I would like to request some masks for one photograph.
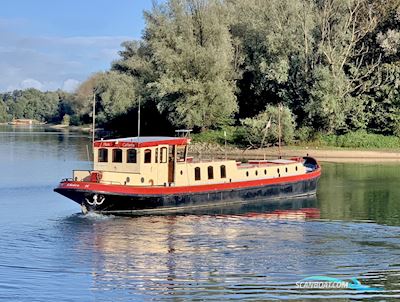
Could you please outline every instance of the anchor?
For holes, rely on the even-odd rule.
[[[85,198],[85,199],[87,203],[88,204],[92,206],[97,205],[95,206],[102,205],[105,200],[105,197],[103,195],[99,195],[99,196],[96,194],[94,194],[92,198],[92,201],[91,201],[87,198]]]

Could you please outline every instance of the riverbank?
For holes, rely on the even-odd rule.
[[[317,147],[304,147],[291,146],[287,147],[282,147],[281,152],[282,157],[310,156],[314,157],[321,162],[332,162],[341,163],[350,162],[357,163],[395,162],[400,163],[400,150],[359,150],[339,148],[335,149],[321,149]],[[273,147],[261,149],[255,149],[247,150],[229,146],[227,147],[226,152],[223,146],[198,143],[191,144],[191,155],[205,159],[220,158],[224,158],[226,153],[228,158],[240,160],[255,159],[272,158],[279,156],[279,150],[277,147]]]
[[[52,129],[59,130],[63,130],[78,131],[87,133],[91,132],[91,127],[86,125],[80,126],[71,126],[60,124],[49,124],[48,127]]]

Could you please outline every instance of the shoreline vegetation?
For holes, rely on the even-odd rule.
[[[31,119],[50,124],[64,124],[53,129],[80,129],[91,124],[94,107],[97,128],[103,129],[98,136],[130,137],[137,134],[137,116],[141,113],[141,135],[170,136],[177,129],[193,129],[194,142],[232,145],[244,150],[250,146],[254,149],[276,146],[280,139],[285,146],[307,146],[323,158],[355,157],[347,153],[324,154],[321,150],[343,148],[369,151],[355,156],[380,159],[380,155],[369,152],[385,153],[384,159],[392,159],[400,147],[400,2],[396,0],[279,0],[254,1],[222,0],[166,0],[154,5],[150,10],[144,12],[145,26],[141,39],[122,42],[120,53],[107,71],[94,73],[71,94],[60,90],[43,92],[32,88],[0,93],[0,123],[18,119]]]
[[[371,150],[359,149],[337,148],[335,149],[327,147],[323,148],[313,147],[289,146],[281,147],[281,156],[284,158],[310,156],[314,157],[320,162],[349,163],[400,163],[400,149],[396,150]],[[235,159],[239,161],[244,161],[250,159],[264,159],[264,154],[266,159],[269,159],[279,157],[279,152],[278,147],[273,147],[258,149],[247,150],[229,146],[226,153],[228,159]],[[191,146],[190,156],[194,156],[199,157],[205,160],[209,159],[224,158],[225,156],[225,150],[223,146],[219,145],[212,145],[198,144],[194,143]]]
[[[400,163],[400,145],[396,148],[370,148],[360,147],[356,148],[331,146],[327,145],[321,146],[321,142],[309,142],[309,144],[302,142],[296,145],[281,146],[281,156],[284,158],[308,156],[314,157],[320,162],[351,163]],[[250,159],[265,159],[269,159],[279,157],[279,148],[276,146],[254,149],[228,144],[225,152],[225,146],[218,142],[213,141],[205,142],[204,139],[200,139],[195,135],[192,139],[192,143],[190,146],[189,156],[195,156],[204,160],[222,158],[226,155],[228,159],[235,159],[239,161],[244,161]],[[46,124],[44,125],[34,125],[29,127],[43,127],[58,131],[73,131],[87,133],[91,133],[91,125],[74,126],[61,124]],[[0,125],[10,125],[7,123],[0,123]],[[27,127],[18,125],[17,127]]]

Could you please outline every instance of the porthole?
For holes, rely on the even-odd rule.
[[[285,170],[286,174],[288,172],[288,168],[286,166]]]
[[[246,174],[247,178],[249,176],[249,172],[247,170]]]
[[[142,176],[141,181],[143,184],[145,180]]]
[[[183,175],[183,171],[181,169],[180,174],[181,175]]]
[[[267,170],[265,168],[264,172],[265,176],[267,174]]]
[[[296,165],[295,170],[298,171],[298,167]]]
[[[126,180],[127,183],[131,182],[130,181],[130,177],[127,177]]]
[[[280,169],[278,167],[277,171],[278,175],[280,173]]]
[[[258,175],[258,171],[256,169],[255,173],[256,177]]]

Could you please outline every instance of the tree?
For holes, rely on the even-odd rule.
[[[9,117],[7,112],[7,108],[5,104],[1,99],[0,97],[0,121],[1,123],[9,121]]]
[[[252,118],[247,118],[240,120],[244,129],[244,140],[254,146],[260,146],[263,139],[265,137],[264,147],[267,143],[276,144],[279,139],[279,106],[274,106],[268,105],[264,111]],[[292,142],[294,135],[295,123],[293,114],[287,106],[284,106],[280,112],[282,141],[286,143]]]
[[[233,50],[228,25],[223,6],[220,1],[212,0],[170,0],[163,4],[155,6],[153,10],[145,14],[147,25],[144,36],[145,40],[152,52],[152,61],[157,70],[157,79],[148,85],[153,88],[159,111],[167,113],[172,123],[177,126],[184,126],[188,128],[197,127],[204,129],[229,123],[233,115],[237,110],[235,91],[234,71],[232,67],[233,57]]]

